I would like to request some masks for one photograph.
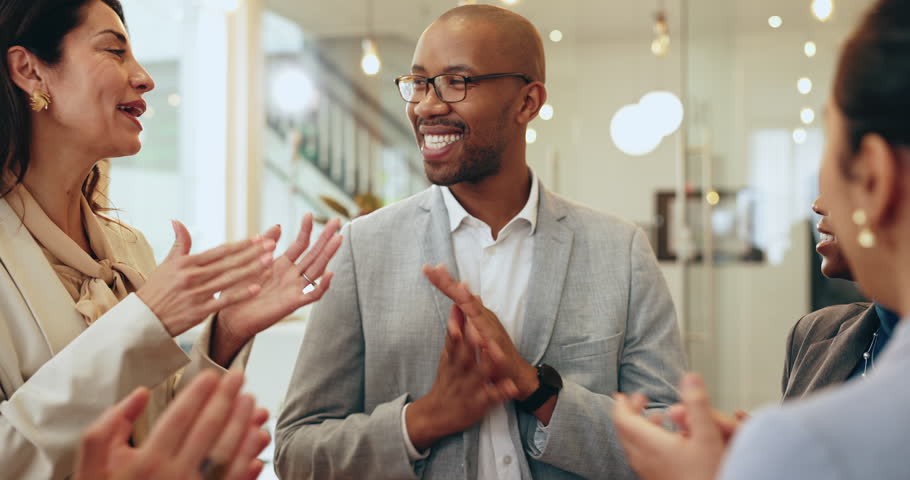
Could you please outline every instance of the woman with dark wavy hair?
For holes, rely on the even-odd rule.
[[[680,393],[687,412],[683,434],[668,432],[639,415],[643,399],[639,396],[618,398],[614,418],[630,462],[643,479],[828,479],[908,479],[906,452],[910,441],[910,383],[907,378],[910,365],[910,247],[910,122],[906,119],[910,106],[910,3],[906,0],[879,0],[849,40],[842,53],[826,118],[827,139],[820,177],[820,190],[829,202],[831,224],[857,283],[866,295],[897,311],[902,317],[874,370],[845,384],[758,414],[733,435],[729,424],[712,411],[702,380],[692,374],[684,379]]]
[[[175,245],[163,263],[156,267],[152,251],[140,232],[106,217],[98,193],[100,160],[136,154],[140,148],[141,116],[147,108],[142,96],[154,88],[153,80],[133,56],[119,0],[0,0],[0,287],[0,477],[61,479],[72,474],[81,433],[102,413],[140,386],[150,389],[148,404],[131,434],[133,444],[142,444],[154,422],[177,392],[204,368],[219,372],[244,366],[253,336],[300,307],[319,299],[328,287],[332,274],[323,275],[326,264],[340,244],[337,221],[330,223],[315,246],[307,252],[313,220],[307,215],[296,240],[282,257],[272,258],[280,230],[276,227],[257,237],[190,256],[190,236],[183,225],[174,221]],[[205,329],[188,357],[179,347],[173,337],[204,321]],[[323,276],[319,287],[305,295],[304,286]]]

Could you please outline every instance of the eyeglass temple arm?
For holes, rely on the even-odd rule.
[[[515,72],[513,73],[502,73],[492,74],[473,76],[464,76],[466,82],[473,82],[481,80],[490,79],[509,77],[517,77],[523,79],[527,83],[531,83],[532,81],[530,77],[522,73]]]

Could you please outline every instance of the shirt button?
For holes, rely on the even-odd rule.
[[[510,465],[512,462],[512,457],[510,456],[505,456],[503,459],[504,464],[506,465]]]

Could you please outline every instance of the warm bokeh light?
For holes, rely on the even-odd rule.
[[[813,0],[811,7],[812,14],[820,21],[824,22],[831,18],[834,8],[834,4],[833,0]]]
[[[549,120],[553,118],[554,112],[552,105],[548,104],[544,104],[541,108],[539,114],[540,118],[544,120]]]
[[[813,85],[812,81],[807,77],[803,77],[798,80],[797,85],[798,89],[801,94],[806,95],[812,91]]]
[[[371,39],[365,39],[362,44],[364,53],[361,62],[361,68],[366,75],[371,76],[378,74],[381,69],[381,62],[378,55],[375,42]]]
[[[811,41],[807,41],[804,45],[804,52],[806,56],[811,58],[815,56],[817,52],[817,46],[815,42]]]
[[[715,206],[719,203],[720,199],[720,194],[716,191],[709,191],[706,195],[706,199],[707,203],[713,206]]]
[[[807,125],[811,124],[814,122],[816,114],[812,108],[803,108],[800,113],[800,117],[802,122]]]

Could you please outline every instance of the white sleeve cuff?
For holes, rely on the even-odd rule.
[[[410,403],[408,403],[403,406],[401,414],[401,418],[402,432],[409,460],[412,464],[420,460],[423,460],[429,457],[431,449],[428,449],[422,454],[416,449],[412,442],[408,433],[406,421],[406,412]]]
[[[540,456],[545,449],[548,443],[549,433],[547,426],[538,420],[535,431],[533,433],[533,441],[530,449],[533,456]]]

